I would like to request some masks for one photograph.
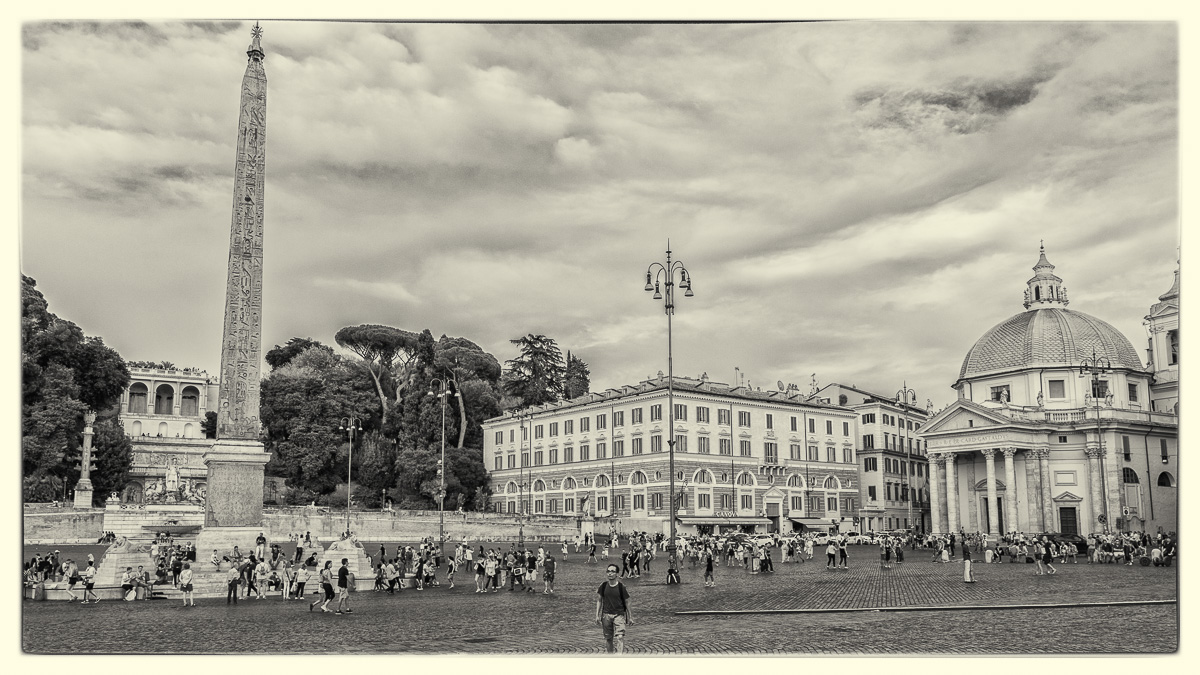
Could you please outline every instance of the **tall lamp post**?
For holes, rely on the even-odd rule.
[[[361,419],[353,416],[346,416],[339,419],[339,431],[348,431],[349,439],[349,448],[347,470],[347,496],[346,519],[346,532],[348,538],[350,531],[350,514],[352,490],[351,475],[353,444],[355,431],[362,432]]]
[[[911,442],[908,438],[907,432],[907,407],[915,403],[917,399],[916,391],[908,387],[905,380],[896,395],[896,401],[901,410],[901,426],[902,434],[901,439],[902,447],[905,451],[906,461],[905,471],[902,475],[907,497],[906,501],[907,511],[907,523],[910,530],[915,530],[913,518],[913,491],[911,485],[912,464],[911,459]],[[989,505],[989,508],[994,508],[994,505]]]
[[[452,395],[458,398],[461,407],[461,395],[456,381],[443,378],[434,378],[430,383],[430,389],[427,396],[435,396],[440,400],[441,414],[441,456],[438,462],[437,469],[439,480],[439,490],[437,495],[439,504],[439,554],[444,556],[444,508],[445,486],[445,415],[447,398]],[[452,394],[450,385],[451,381],[455,384]],[[437,386],[437,393],[435,393],[435,382]]]
[[[677,283],[685,289],[685,297],[693,297],[690,274],[681,261],[672,261],[669,240],[665,263],[654,262],[647,268],[645,291],[654,293],[653,300],[663,299],[668,326],[668,400],[669,422],[668,432],[669,464],[669,492],[671,498],[668,552],[668,561],[669,575],[677,569],[675,482],[673,380],[672,321],[675,305],[675,288]],[[662,291],[661,285],[665,285],[665,295]],[[679,281],[675,281],[677,274]]]
[[[1096,461],[1100,464],[1097,478],[1102,481],[1104,474],[1104,449],[1100,413],[1100,402],[1101,398],[1099,388],[1101,374],[1106,374],[1112,370],[1111,360],[1104,356],[1098,356],[1093,348],[1091,357],[1083,359],[1079,367],[1079,373],[1080,377],[1090,376],[1091,392],[1091,397],[1095,406],[1097,431],[1098,456]],[[1102,498],[1100,504],[1093,505],[1093,509],[1103,509],[1103,517],[1102,522],[1106,531],[1108,531],[1110,517],[1107,511],[1107,501]],[[1102,489],[1100,495],[1105,494]]]
[[[526,487],[524,476],[524,451],[525,447],[524,443],[527,437],[531,436],[531,432],[527,433],[525,424],[526,420],[532,420],[533,415],[532,411],[521,413],[516,413],[522,433],[522,440],[520,449],[518,487],[519,491],[518,502],[518,522],[519,526],[518,539],[518,547],[523,550],[524,548],[523,528],[524,520],[524,491]],[[530,438],[530,455],[531,451],[532,439]]]

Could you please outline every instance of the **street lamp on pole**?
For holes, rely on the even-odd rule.
[[[532,411],[522,413],[518,412],[516,416],[519,422],[522,436],[519,461],[519,473],[517,486],[519,490],[518,499],[518,511],[517,515],[519,528],[518,537],[518,547],[523,550],[524,546],[523,529],[525,510],[524,492],[526,487],[524,473],[525,439],[532,434],[526,432],[525,422],[532,419],[533,415]],[[530,447],[533,442],[530,437]]]
[[[350,531],[350,514],[352,490],[351,475],[353,444],[355,431],[362,432],[361,419],[353,416],[346,416],[339,419],[339,431],[348,431],[349,439],[349,448],[347,470],[347,496],[346,519],[346,532],[348,538]]]
[[[907,497],[906,501],[907,511],[907,526],[911,529],[915,529],[913,518],[913,491],[911,485],[911,476],[913,467],[911,459],[911,443],[907,434],[907,407],[916,403],[917,395],[915,391],[907,386],[906,381],[902,383],[902,389],[897,392],[896,401],[901,410],[901,443],[906,456],[905,471],[902,475]],[[988,508],[993,508],[990,504]]]
[[[668,582],[677,569],[675,478],[675,465],[674,461],[675,441],[673,391],[673,365],[672,320],[675,307],[675,288],[677,284],[685,289],[685,297],[693,297],[690,274],[681,261],[672,261],[669,240],[665,263],[654,262],[647,268],[645,291],[654,293],[653,300],[664,299],[664,309],[667,317],[668,331],[668,409],[669,415],[668,438],[670,511],[669,515],[668,570]],[[665,284],[665,295],[661,289]]]
[[[445,486],[445,422],[446,402],[451,393],[450,382],[455,383],[453,394],[458,399],[461,406],[461,395],[456,381],[442,378],[434,378],[430,383],[430,389],[427,396],[435,396],[440,400],[441,414],[441,456],[438,462],[437,469],[439,480],[439,490],[437,495],[439,504],[439,553],[444,555],[444,508]],[[438,393],[434,392],[436,382]]]
[[[1106,356],[1097,356],[1095,349],[1093,348],[1091,357],[1083,359],[1079,367],[1079,376],[1084,377],[1090,375],[1091,397],[1095,406],[1098,456],[1096,461],[1101,463],[1099,472],[1101,481],[1103,481],[1104,471],[1103,472],[1104,449],[1100,413],[1101,390],[1099,386],[1101,382],[1100,375],[1112,371],[1111,361]],[[1101,504],[1093,505],[1093,510],[1103,509],[1103,517],[1102,521],[1105,531],[1109,529],[1111,516],[1107,512],[1107,502],[1102,499]]]

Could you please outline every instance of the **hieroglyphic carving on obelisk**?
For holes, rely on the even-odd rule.
[[[261,29],[257,23],[252,30],[252,42],[248,49],[248,64],[242,81],[235,170],[234,192],[221,363],[217,431],[217,438],[258,440],[259,435],[259,376],[260,372],[264,198],[266,136],[266,78],[263,63],[264,54],[260,45]]]

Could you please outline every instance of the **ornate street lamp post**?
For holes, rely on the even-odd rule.
[[[440,400],[441,414],[441,455],[437,467],[437,474],[439,478],[439,490],[437,494],[439,506],[439,553],[444,556],[444,508],[445,486],[445,422],[446,402],[451,393],[450,382],[455,384],[453,394],[458,400],[461,407],[461,395],[456,381],[442,378],[434,378],[430,383],[430,389],[427,396],[435,396]],[[437,383],[438,393],[434,391],[434,383]]]
[[[348,431],[349,439],[349,448],[347,470],[347,496],[346,519],[346,529],[347,537],[350,537],[350,514],[352,491],[351,475],[353,443],[355,431],[362,432],[361,419],[353,416],[346,416],[339,419],[339,431]]]
[[[673,364],[672,321],[675,305],[675,291],[676,283],[685,289],[685,297],[693,297],[690,274],[681,261],[672,261],[669,240],[665,263],[654,262],[647,268],[645,291],[654,291],[653,300],[663,299],[668,326],[668,401],[669,423],[668,429],[669,481],[669,492],[671,498],[668,551],[669,578],[672,571],[677,571],[675,480],[675,465],[674,461],[675,439],[673,391]],[[661,284],[665,284],[665,295],[661,289]],[[675,281],[677,274],[679,281]]]
[[[911,443],[907,434],[907,407],[915,403],[917,399],[915,391],[907,386],[906,381],[902,383],[902,389],[897,392],[896,401],[901,410],[901,427],[902,433],[901,438],[902,448],[905,452],[906,460],[905,471],[902,476],[906,493],[907,522],[909,529],[915,531],[913,516],[913,504],[914,496],[911,484],[911,477],[913,466],[911,460]],[[995,508],[994,505],[989,505],[989,509]]]
[[[527,433],[525,424],[526,420],[532,420],[533,414],[532,410],[524,413],[519,412],[515,414],[519,422],[522,434],[522,438],[519,461],[519,468],[518,487],[519,491],[518,502],[518,522],[519,526],[518,541],[518,547],[523,550],[524,546],[523,530],[525,506],[524,505],[524,491],[526,487],[524,476],[524,451],[525,447],[524,443],[528,435],[531,436],[532,432]],[[530,438],[530,456],[532,453],[532,438]]]
[[[1100,415],[1100,403],[1102,398],[1099,386],[1101,382],[1100,375],[1111,372],[1112,368],[1111,360],[1104,356],[1098,356],[1093,348],[1091,357],[1083,359],[1079,367],[1079,373],[1080,377],[1090,376],[1090,384],[1091,388],[1090,397],[1095,405],[1097,432],[1097,443],[1096,460],[1099,464],[1098,480],[1103,481],[1104,471],[1104,448]],[[1101,521],[1107,533],[1111,517],[1107,512],[1107,500],[1101,498],[1100,503],[1093,505],[1093,509],[1103,509]],[[1102,489],[1099,494],[1105,494]]]

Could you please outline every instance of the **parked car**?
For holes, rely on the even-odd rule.
[[[775,546],[775,537],[769,534],[755,534],[750,537],[750,541],[756,545],[761,547],[766,546]]]
[[[819,546],[824,546],[828,545],[830,538],[830,534],[826,532],[818,532],[814,541],[814,545]]]
[[[859,532],[853,531],[848,531],[841,534],[846,537],[846,540],[848,544],[858,545],[864,542],[862,540],[863,536]]]

